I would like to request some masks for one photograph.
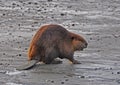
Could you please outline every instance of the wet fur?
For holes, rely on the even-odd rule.
[[[76,34],[68,31],[66,29],[59,25],[44,25],[46,26],[42,26],[38,31],[33,38],[33,40],[32,40],[29,48],[28,55],[29,60],[36,59],[40,61],[42,61],[47,64],[50,64],[54,59],[58,57],[61,58],[66,58],[70,60],[70,61],[74,63],[74,59],[73,57],[74,51],[78,50],[82,50],[87,47],[87,43],[85,39],[79,35]]]
[[[35,35],[32,40],[29,47],[28,54],[28,60],[30,61],[34,60],[38,61],[32,64],[35,65],[35,63],[39,62],[40,61],[44,62],[46,64],[50,64],[54,62],[56,58],[61,58],[61,59],[65,58],[69,60],[74,64],[77,64],[81,62],[78,62],[78,61],[74,59],[73,54],[74,56],[74,51],[81,50],[82,50],[87,47],[87,43],[85,39],[81,36],[77,34],[71,32],[67,30],[63,27],[59,25],[55,25],[51,24],[52,25],[45,25],[40,28]],[[25,67],[24,69],[26,69]]]

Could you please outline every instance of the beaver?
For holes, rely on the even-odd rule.
[[[46,64],[55,64],[63,62],[61,61],[56,59],[56,58],[60,58],[61,59],[65,58],[72,62],[74,64],[80,64],[80,62],[76,60],[75,60],[73,56],[75,51],[80,51],[87,47],[88,44],[86,40],[81,36],[77,34],[73,33],[69,31],[63,27],[59,25],[53,24],[48,24],[50,25],[45,25],[40,28],[34,36],[30,44],[28,51],[28,58],[29,62],[23,66],[18,67],[17,70],[26,70],[32,68],[37,63],[40,61],[40,62],[44,62]]]

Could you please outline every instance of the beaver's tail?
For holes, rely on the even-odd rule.
[[[36,64],[37,62],[38,64],[38,60],[31,60],[29,61],[24,65],[17,67],[16,66],[16,70],[27,70],[33,68]]]

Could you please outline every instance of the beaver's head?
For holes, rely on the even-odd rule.
[[[88,44],[86,40],[81,36],[73,33],[71,33],[72,43],[74,51],[79,50],[84,50],[82,49],[87,48]]]

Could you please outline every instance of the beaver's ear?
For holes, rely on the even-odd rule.
[[[76,38],[73,36],[71,36],[72,41],[74,39]]]
[[[77,37],[76,34],[72,33],[70,33],[70,37],[73,41],[73,39],[77,39],[78,35]]]
[[[70,40],[78,40],[75,36],[70,38],[72,39]]]
[[[72,40],[76,40],[77,39],[76,36],[72,35],[70,36]]]

